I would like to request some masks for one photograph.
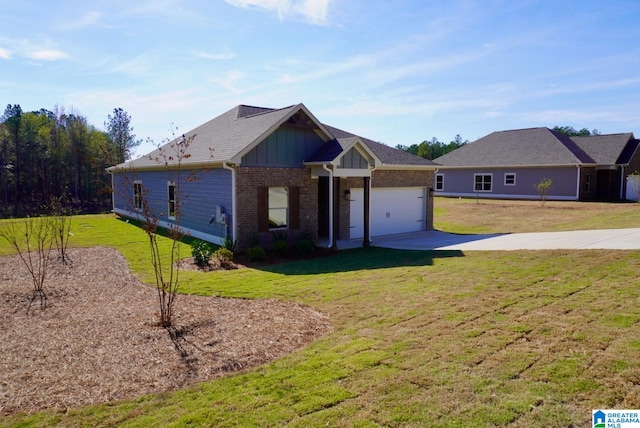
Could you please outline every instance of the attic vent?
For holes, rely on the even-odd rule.
[[[185,143],[186,139],[186,137],[184,133],[178,140],[177,143],[179,145],[183,145],[181,144]]]

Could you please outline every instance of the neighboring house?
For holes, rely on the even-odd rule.
[[[569,137],[546,128],[535,128],[495,132],[433,160],[441,165],[435,175],[435,195],[448,196],[514,199],[534,199],[540,197],[535,186],[547,177],[553,181],[548,196],[549,200],[599,200],[612,201],[626,199],[626,177],[636,171],[640,171],[640,159],[639,142],[632,133],[597,135],[585,137]]]
[[[185,137],[195,136],[187,150],[189,156],[182,159],[181,176],[198,179],[178,180],[174,155],[167,168],[159,157],[160,149],[171,155],[171,144],[179,148],[180,141],[176,140],[138,159],[109,168],[113,182],[113,211],[120,215],[140,219],[143,197],[147,198],[157,215],[160,225],[165,227],[175,222],[176,203],[180,203],[180,226],[192,236],[220,244],[227,235],[237,241],[241,249],[256,243],[268,247],[273,239],[273,232],[285,232],[292,243],[305,233],[310,233],[329,245],[336,246],[338,240],[362,239],[363,245],[369,245],[370,237],[432,229],[433,215],[433,182],[436,165],[430,161],[353,134],[323,124],[302,104],[278,109],[240,105],[187,133]],[[176,179],[181,185],[180,193],[176,189]]]

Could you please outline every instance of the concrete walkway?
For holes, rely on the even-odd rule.
[[[480,251],[493,250],[538,250],[561,249],[598,249],[631,250],[640,249],[640,228],[627,229],[590,230],[554,232],[474,235],[459,235],[436,231],[429,231],[398,235],[376,237],[372,239],[372,246],[397,249],[416,250],[454,250],[469,251],[476,250]],[[339,249],[353,248],[362,245],[362,240],[341,241],[337,244]]]

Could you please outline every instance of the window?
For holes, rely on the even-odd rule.
[[[283,228],[287,228],[288,222],[289,201],[288,194],[288,188],[284,187],[269,187],[268,192],[268,211],[269,227],[270,229]]]
[[[142,211],[142,183],[140,180],[136,180],[133,184],[133,197],[134,209],[137,211]]]
[[[586,174],[585,176],[584,187],[584,191],[585,193],[589,193],[590,191],[591,182],[590,178],[590,174]]]
[[[171,219],[175,219],[176,215],[176,211],[175,184],[176,183],[170,182],[168,184],[168,218]]]
[[[444,175],[442,174],[436,174],[435,179],[435,189],[436,191],[440,191],[444,190]]]
[[[477,192],[492,192],[492,174],[474,174],[474,190]]]
[[[504,185],[507,186],[515,186],[516,184],[516,174],[514,173],[505,173],[504,178]]]

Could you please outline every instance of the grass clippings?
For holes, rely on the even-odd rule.
[[[143,284],[131,273],[123,256],[117,250],[104,248],[69,249],[70,265],[53,260],[44,286],[49,299],[47,309],[32,308],[27,312],[30,296],[30,286],[25,269],[16,256],[0,256],[0,415],[49,409],[65,410],[79,406],[135,397],[154,392],[174,390],[232,372],[236,372],[261,365],[287,354],[324,335],[330,330],[329,319],[323,314],[307,306],[267,299],[253,300],[180,295],[177,300],[175,326],[166,330],[157,326],[157,298],[155,289]]]

